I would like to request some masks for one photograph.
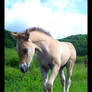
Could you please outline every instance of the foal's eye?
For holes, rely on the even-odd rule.
[[[23,53],[26,54],[27,54],[28,50],[29,49],[23,49]]]

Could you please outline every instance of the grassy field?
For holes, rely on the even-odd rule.
[[[43,92],[42,81],[42,80],[39,64],[36,59],[34,55],[33,61],[30,67],[30,70],[26,73],[25,74],[21,72],[18,68],[18,56],[16,51],[15,48],[9,49],[10,48],[5,48],[5,92]],[[79,63],[76,63],[74,68],[73,71],[72,77],[72,81],[70,89],[70,92],[87,92],[88,88],[87,81],[88,74],[87,67],[85,67],[84,63],[81,61],[85,59],[81,57],[77,57],[77,62]],[[53,92],[63,92],[61,91],[62,89],[62,85],[61,87],[60,79],[59,75],[58,75],[54,82],[53,88]],[[66,68],[65,70],[65,76],[66,74]],[[50,72],[49,73],[50,75]]]

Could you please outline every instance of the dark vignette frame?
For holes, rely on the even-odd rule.
[[[0,0],[0,91],[3,92],[4,92],[4,0]]]

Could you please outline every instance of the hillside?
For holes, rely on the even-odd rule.
[[[82,56],[87,55],[88,51],[87,44],[88,46],[87,38],[89,37],[86,35],[74,35],[61,39],[57,39],[60,41],[65,41],[73,43],[73,44],[75,47],[77,51],[77,55],[80,56]],[[5,31],[5,47],[9,48],[17,46],[16,45],[16,40],[11,36],[11,32],[6,30]]]
[[[4,43],[5,47],[9,48],[17,46],[16,45],[16,40],[11,36],[11,32],[7,30],[5,30],[4,35],[5,38]]]

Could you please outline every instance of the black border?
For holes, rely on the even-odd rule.
[[[0,0],[0,58],[1,60],[0,60],[0,67],[1,69],[0,69],[0,90],[1,90],[1,92],[4,92],[4,9],[5,7],[4,7],[4,2],[5,2],[5,0]],[[90,84],[91,83],[91,80],[90,79],[92,78],[89,78],[89,75],[91,76],[91,71],[90,74],[89,74],[89,70],[92,70],[90,69],[91,62],[92,60],[91,59],[89,59],[90,56],[90,54],[88,54],[88,60],[89,60],[89,64],[88,64],[88,84]],[[91,30],[91,28],[89,26],[91,25],[88,25],[88,24],[91,24],[92,25],[90,22],[92,22],[91,20],[91,17],[92,17],[91,15],[92,15],[92,13],[91,12],[92,10],[91,9],[92,7],[90,7],[90,14],[89,14],[89,11],[88,11],[88,17],[89,17],[89,15],[90,15],[90,22],[88,21],[87,22],[89,22],[89,23],[87,23],[87,24],[89,28],[87,28],[88,31],[88,29]],[[91,36],[92,33],[87,32],[89,33],[89,35],[88,38],[92,39]],[[89,3],[87,5],[89,10],[89,6],[92,6],[92,5],[90,5],[92,3],[90,2],[90,4]],[[89,47],[88,47],[88,51],[91,45],[91,41],[90,41],[90,45],[88,44]],[[88,86],[88,89],[89,89],[89,86]],[[89,42],[89,39],[88,42]],[[88,2],[88,1],[87,1]],[[88,19],[88,18],[87,18]],[[91,31],[90,31],[91,32]],[[91,51],[91,50],[90,50]],[[90,53],[90,52],[89,52]],[[91,52],[92,53],[92,52]],[[90,81],[89,80],[90,80]],[[90,83],[89,82],[90,82]]]
[[[0,91],[3,92],[4,92],[4,0],[0,0],[0,60],[1,58],[0,63]]]

